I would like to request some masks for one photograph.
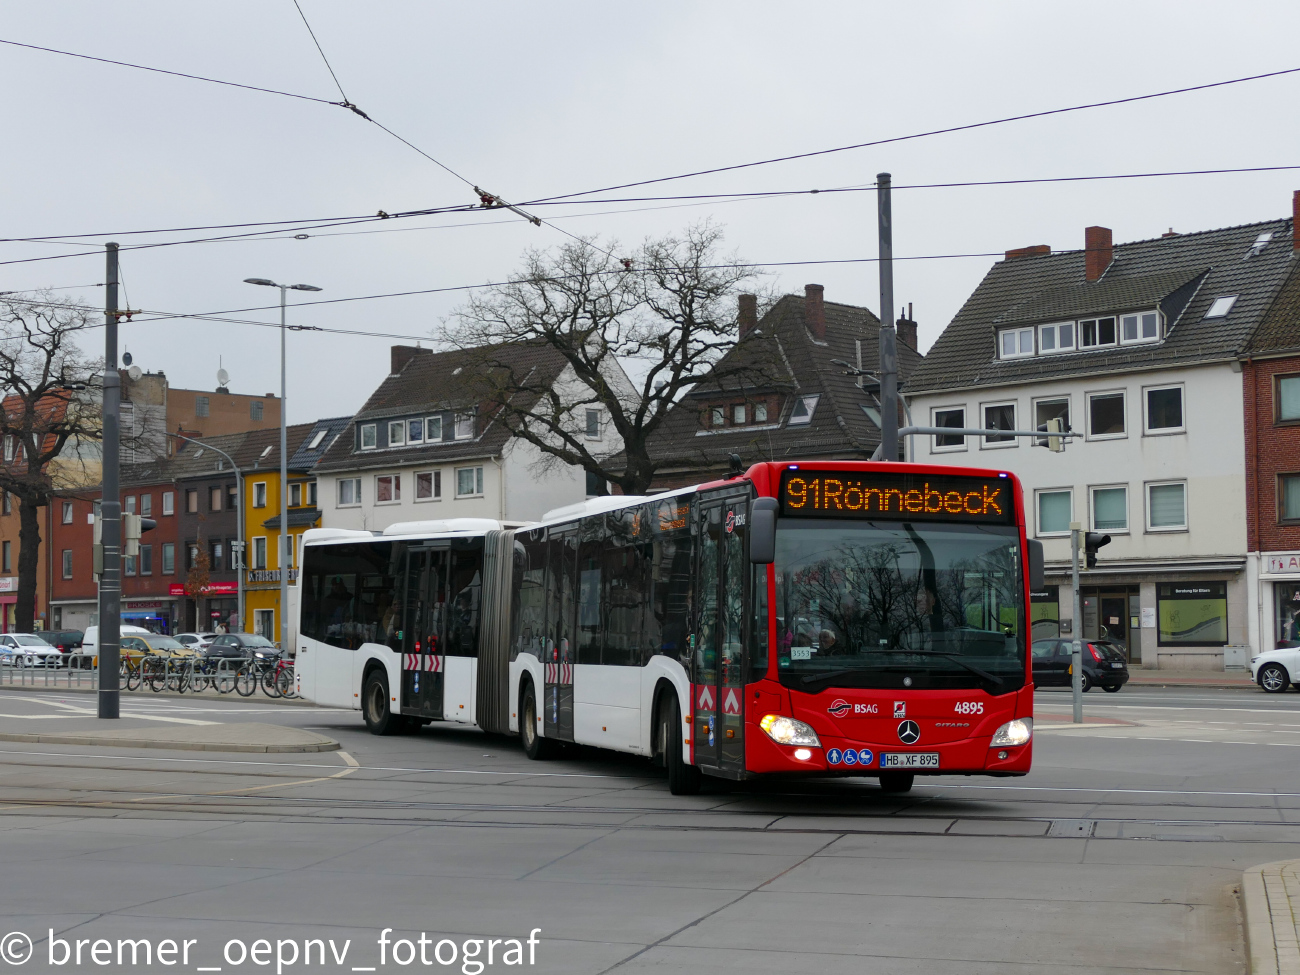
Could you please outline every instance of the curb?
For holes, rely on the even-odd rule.
[[[109,746],[125,748],[139,748],[246,753],[307,753],[340,750],[340,744],[332,739],[296,744],[271,744],[171,741],[158,739],[118,737],[110,738],[92,735],[0,733],[0,741],[91,746]]]
[[[1300,975],[1300,878],[1300,859],[1268,863],[1250,868],[1243,873],[1242,894],[1245,935],[1251,975]]]

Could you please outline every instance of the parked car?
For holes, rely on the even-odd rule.
[[[218,634],[210,632],[190,632],[176,634],[174,639],[185,646],[201,650],[205,649]]]
[[[187,646],[170,636],[152,633],[145,634],[133,634],[122,637],[121,644],[123,651],[136,651],[174,659],[179,659],[201,656],[201,651],[198,647]]]
[[[15,666],[38,667],[62,667],[62,655],[59,650],[34,634],[9,633],[0,635],[0,661]]]
[[[42,631],[39,635],[46,642],[55,647],[65,654],[78,652],[82,645],[84,634],[82,630],[58,630],[54,631]]]
[[[1126,654],[1122,646],[1105,640],[1085,640],[1083,644],[1083,664],[1082,689],[1085,693],[1095,685],[1108,692],[1117,692],[1129,679]],[[1068,639],[1034,640],[1031,650],[1033,678],[1036,686],[1071,686],[1073,642]]]
[[[122,659],[138,659],[149,651],[139,646],[128,645],[128,639],[134,637],[151,637],[156,635],[146,628],[129,624],[121,624],[119,637],[120,655]],[[82,655],[81,662],[84,667],[98,667],[99,626],[93,625],[86,628],[82,648],[78,652]]]
[[[1293,684],[1300,691],[1300,645],[1277,648],[1252,657],[1250,662],[1251,678],[1268,693],[1282,693]]]
[[[278,655],[278,650],[275,644],[258,634],[242,633],[217,634],[204,652],[209,659],[230,658],[248,658],[262,660],[269,659]]]

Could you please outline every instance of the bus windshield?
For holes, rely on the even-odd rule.
[[[995,695],[1023,687],[1025,677],[1024,602],[1018,530],[1015,526],[826,520],[783,521],[778,531],[775,563],[779,677],[787,687],[816,693],[831,687],[892,688],[981,688]]]

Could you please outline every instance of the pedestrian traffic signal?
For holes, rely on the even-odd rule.
[[[123,532],[123,554],[128,557],[136,557],[139,553],[141,535],[145,531],[151,530],[156,527],[156,521],[133,513],[126,513],[122,516]]]
[[[1086,567],[1089,569],[1097,567],[1097,550],[1110,543],[1111,537],[1107,534],[1092,532],[1086,532],[1085,538]]]

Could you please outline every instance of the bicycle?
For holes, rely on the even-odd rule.
[[[273,668],[269,668],[264,671],[262,677],[263,690],[269,697],[276,698],[282,697],[288,699],[295,697],[294,687],[295,685],[293,664],[291,660],[279,659]]]

